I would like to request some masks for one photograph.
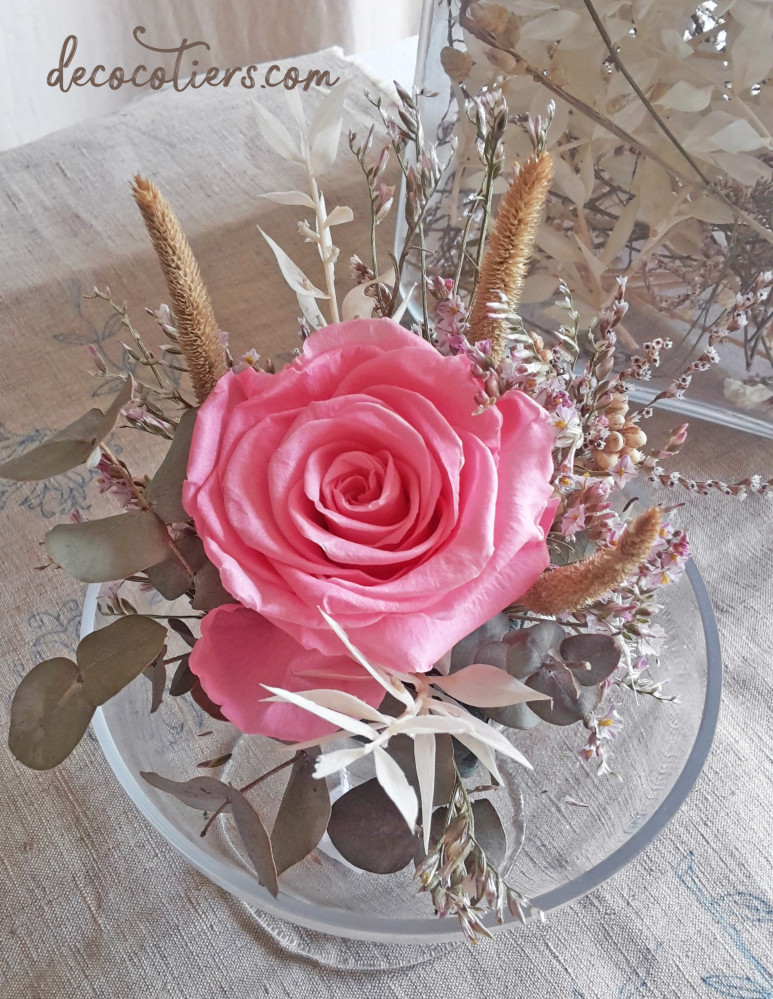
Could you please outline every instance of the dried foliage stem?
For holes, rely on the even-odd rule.
[[[548,152],[534,155],[516,168],[515,176],[500,205],[482,262],[478,284],[470,316],[469,339],[473,342],[490,339],[492,343],[492,355],[496,364],[504,357],[509,329],[507,318],[490,316],[489,304],[505,301],[511,311],[515,310],[520,298],[541,213],[552,182],[554,161]]]
[[[323,266],[331,316],[331,323],[338,323],[340,319],[335,286],[335,255],[332,244],[324,201],[320,192],[312,166],[310,156],[306,156],[306,169],[310,195],[314,204],[319,238],[319,251]]]
[[[652,507],[628,525],[616,547],[601,549],[589,558],[546,572],[518,602],[519,606],[537,614],[550,616],[577,611],[603,596],[624,581],[647,559],[658,536],[662,519],[661,509]]]
[[[103,442],[100,446],[100,450],[110,463],[116,473],[125,481],[138,505],[141,509],[150,511],[155,514],[145,495],[143,490],[136,482],[127,468]],[[195,574],[193,569],[172,537],[167,530],[167,541],[171,551],[178,560],[192,581]]]
[[[142,215],[166,280],[178,326],[179,344],[185,358],[198,402],[203,402],[212,390],[217,380],[225,373],[227,366],[225,350],[218,336],[218,328],[211,301],[189,244],[171,207],[152,182],[137,174],[132,185],[133,195]]]
[[[736,205],[714,186],[681,171],[631,134],[617,125],[612,120],[570,93],[528,62],[512,48],[501,44],[493,34],[480,28],[467,12],[471,0],[462,0],[460,22],[471,34],[491,47],[504,53],[515,60],[534,81],[587,117],[660,166],[677,179],[720,201],[730,212],[766,241],[773,244],[773,233],[751,214]]]
[[[291,757],[276,766],[269,771],[261,775],[239,789],[240,793],[244,794],[268,778],[292,765],[303,756],[306,755],[304,751],[300,750]],[[229,801],[224,801],[213,813],[209,818],[199,834],[201,838],[205,837],[214,822],[228,805]]]

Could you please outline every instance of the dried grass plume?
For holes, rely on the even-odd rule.
[[[491,339],[494,360],[498,363],[504,355],[508,330],[506,320],[488,316],[488,303],[501,301],[503,297],[511,309],[515,309],[520,299],[542,210],[553,179],[553,161],[549,152],[534,155],[516,167],[515,176],[499,207],[483,259],[469,322],[468,338],[474,342]]]
[[[603,596],[630,576],[649,555],[658,537],[663,515],[659,508],[653,506],[628,525],[616,546],[600,550],[588,558],[547,572],[517,601],[517,605],[538,614],[551,616],[577,611]]]
[[[179,344],[185,358],[198,403],[203,402],[227,368],[225,351],[220,341],[213,307],[191,248],[170,205],[152,182],[137,174],[132,185],[132,191],[150,236],[167,284],[179,334]]]

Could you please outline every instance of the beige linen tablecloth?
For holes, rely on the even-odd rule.
[[[773,789],[772,504],[684,496],[694,544],[719,620],[727,673],[718,736],[704,772],[680,813],[655,843],[611,881],[543,924],[518,928],[474,950],[462,945],[410,969],[366,971],[374,962],[371,947],[355,943],[334,946],[337,970],[289,954],[234,900],[193,870],[146,824],[115,780],[92,736],[54,773],[30,773],[0,747],[0,996],[4,999],[162,999],[274,996],[456,999],[461,996],[610,999],[723,996],[732,999],[773,998]],[[108,285],[147,330],[142,308],[164,300],[162,280],[130,195],[127,180],[138,170],[152,176],[177,209],[204,270],[222,326],[232,332],[235,349],[285,355],[295,343],[295,303],[255,231],[256,221],[286,245],[294,242],[295,211],[258,200],[259,193],[290,186],[290,170],[267,149],[255,126],[249,95],[233,92],[154,95],[107,119],[84,124],[0,156],[0,454],[11,454],[77,415],[102,382],[89,379],[86,344],[94,342],[118,360],[122,335],[102,304],[80,299],[95,284]],[[86,473],[80,470],[41,486],[0,484],[3,636],[2,705],[5,726],[13,688],[35,660],[72,652],[84,589],[55,570],[36,571],[43,531],[75,510],[94,509]],[[730,479],[773,466],[771,442],[697,423],[684,468],[710,463],[715,477]],[[345,156],[324,183],[330,203],[349,203],[362,220],[365,206],[357,165]],[[349,116],[365,129],[367,112],[359,77],[348,98]],[[312,62],[358,78],[360,71],[330,52]],[[135,462],[146,440],[139,434],[124,445]],[[343,261],[351,250],[356,226],[343,226]]]

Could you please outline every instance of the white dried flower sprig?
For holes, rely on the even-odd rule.
[[[340,251],[333,241],[331,230],[334,226],[351,221],[354,215],[348,206],[337,206],[329,213],[316,176],[331,167],[336,158],[343,120],[341,111],[348,84],[343,83],[332,90],[322,102],[311,123],[307,126],[301,99],[297,90],[285,91],[288,106],[298,128],[299,142],[295,141],[280,120],[261,105],[255,103],[258,126],[269,145],[284,159],[304,166],[309,193],[298,191],[269,192],[262,197],[279,204],[309,208],[314,212],[314,223],[300,222],[299,229],[305,241],[314,243],[317,247],[323,268],[325,292],[316,287],[285,251],[258,226],[260,232],[271,248],[284,279],[296,295],[304,318],[313,330],[326,324],[316,300],[327,301],[331,322],[338,322],[340,318],[335,281],[335,265]]]
[[[531,764],[505,737],[485,722],[469,713],[454,697],[476,707],[494,707],[547,698],[496,667],[474,664],[449,676],[399,673],[374,665],[353,645],[344,631],[329,615],[320,610],[321,614],[355,660],[391,695],[404,705],[404,711],[396,717],[382,713],[355,696],[330,689],[308,690],[301,694],[273,687],[264,687],[273,695],[269,700],[285,701],[310,712],[349,734],[365,740],[362,746],[323,753],[317,759],[314,776],[323,778],[349,766],[366,756],[372,755],[378,781],[413,831],[419,814],[419,801],[401,768],[385,750],[392,736],[407,735],[413,739],[420,797],[424,845],[428,850],[435,778],[435,735],[450,734],[476,756],[498,784],[503,783],[493,754],[498,752],[531,769]],[[340,738],[341,732],[288,747],[293,751]]]

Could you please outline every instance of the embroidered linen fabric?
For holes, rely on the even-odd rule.
[[[663,834],[634,863],[570,908],[473,949],[461,944],[411,968],[376,971],[373,945],[335,942],[335,970],[289,954],[233,899],[194,870],[146,823],[119,786],[91,735],[56,772],[32,774],[0,749],[0,926],[0,993],[5,999],[251,997],[455,997],[527,996],[537,999],[614,999],[724,996],[733,999],[773,996],[773,879],[769,862],[773,819],[773,686],[770,612],[773,605],[773,504],[668,494],[667,501],[685,500],[694,545],[718,618],[725,660],[725,694],[718,732],[707,766],[685,805]],[[257,221],[283,245],[294,243],[294,213],[257,196],[287,186],[286,166],[267,150],[255,126],[247,93],[157,94],[97,123],[86,123],[0,155],[0,350],[0,455],[13,454],[46,430],[74,419],[103,383],[88,376],[87,343],[98,342],[113,359],[120,358],[120,329],[101,304],[80,300],[96,284],[109,287],[141,324],[144,307],[164,300],[163,282],[129,193],[128,180],[137,169],[153,178],[177,210],[197,253],[222,326],[232,332],[234,347],[285,358],[294,344],[296,302],[278,277],[269,250],[257,242]],[[98,509],[80,469],[49,484],[0,484],[3,630],[2,707],[5,729],[12,690],[35,660],[73,652],[84,588],[55,570],[35,571],[43,531],[72,512]],[[716,477],[731,479],[773,466],[771,442],[698,422],[681,466],[694,472],[704,461]],[[330,204],[347,203],[361,216],[367,211],[357,163],[345,157],[325,185]],[[329,51],[297,64],[322,65],[355,78],[346,106],[365,131],[368,109],[359,94],[368,82],[357,67]],[[123,435],[126,456],[138,466],[150,445],[146,435]],[[354,249],[354,227],[340,227],[343,262]]]

